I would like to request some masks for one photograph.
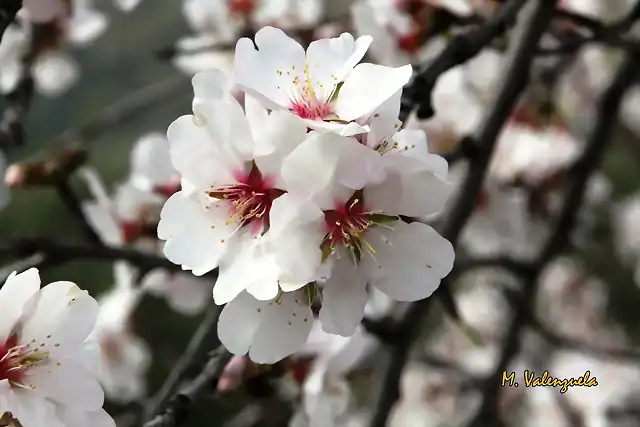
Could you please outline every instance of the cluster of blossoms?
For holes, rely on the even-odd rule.
[[[198,277],[218,268],[218,277],[213,290],[214,302],[225,305],[219,320],[218,333],[223,344],[234,354],[245,354],[258,363],[274,363],[295,351],[306,342],[313,324],[313,308],[320,303],[319,316],[324,332],[345,336],[353,334],[362,318],[370,284],[395,300],[414,301],[430,296],[453,267],[453,246],[427,224],[403,222],[399,216],[418,217],[440,212],[451,192],[446,161],[428,150],[425,132],[401,130],[398,120],[401,90],[411,76],[411,66],[393,68],[361,62],[372,40],[366,35],[355,40],[350,34],[312,42],[306,50],[281,30],[265,26],[252,40],[244,38],[237,41],[232,82],[220,71],[201,72],[194,77],[193,114],[180,117],[167,129],[172,163],[181,176],[182,189],[167,200],[161,213],[157,236],[165,242],[164,255]],[[245,92],[244,107],[227,90],[232,85]]]
[[[52,283],[40,289],[39,271],[33,268],[19,274],[12,274],[0,290],[0,415],[0,422],[4,425],[16,425],[16,419],[22,427],[37,427],[48,425],[59,427],[115,427],[115,423],[103,409],[104,394],[99,384],[96,369],[98,354],[94,345],[87,339],[95,324],[99,309],[97,302],[73,283],[60,281]]]
[[[27,74],[32,74],[37,91],[46,96],[54,97],[63,94],[77,82],[80,76],[80,66],[70,54],[64,51],[66,47],[85,47],[103,34],[108,25],[108,17],[94,7],[91,0],[30,0],[24,2],[23,8],[19,11],[15,19],[4,32],[0,46],[0,92],[4,94],[12,92]],[[114,0],[115,5],[124,12],[129,12],[137,6],[140,0]],[[24,67],[29,67],[28,73]]]

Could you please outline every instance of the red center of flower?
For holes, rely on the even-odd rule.
[[[252,13],[255,8],[255,0],[229,0],[229,8],[232,13],[240,15],[248,15]]]
[[[15,383],[19,383],[23,376],[24,372],[19,361],[21,356],[24,352],[23,346],[18,346],[18,340],[17,335],[13,335],[4,343],[0,345],[0,381],[5,379]]]
[[[476,209],[481,210],[485,209],[489,204],[490,202],[490,196],[487,190],[486,189],[482,189],[478,195],[475,204]]]
[[[156,187],[152,190],[157,194],[169,199],[170,197],[181,189],[181,183],[179,179],[178,180],[172,181]]]
[[[290,107],[290,111],[301,118],[315,120],[321,120],[335,113],[330,103],[318,100],[314,97],[308,97],[295,100],[292,101]]]
[[[236,178],[238,182],[236,184],[218,187],[208,192],[209,196],[216,199],[222,200],[228,203],[230,217],[228,223],[238,221],[242,227],[250,226],[253,233],[258,234],[269,229],[269,214],[273,201],[285,193],[285,191],[275,188],[273,179],[262,175],[262,174],[254,163],[248,174],[239,174]]]
[[[414,31],[410,33],[396,37],[396,40],[398,48],[410,54],[415,54],[419,49],[422,45],[422,40],[421,35],[419,31]]]
[[[355,194],[346,203],[337,205],[335,210],[324,211],[327,235],[327,239],[332,245],[337,244],[348,246],[355,244],[367,228],[373,224],[369,219],[370,213],[365,207],[362,195]]]

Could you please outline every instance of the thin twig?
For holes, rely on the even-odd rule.
[[[594,345],[594,344],[580,341],[571,337],[565,336],[551,330],[536,319],[529,319],[530,326],[543,338],[552,345],[589,354],[595,357],[607,359],[622,360],[628,360],[637,363],[640,359],[640,349],[636,348],[611,348]]]
[[[179,385],[179,383],[198,358],[200,357],[207,338],[215,328],[220,312],[220,307],[212,304],[207,311],[198,328],[192,337],[186,349],[177,361],[174,367],[165,380],[160,390],[149,401],[145,406],[145,419],[148,420],[152,418],[166,402],[167,400]]]
[[[71,215],[74,217],[82,230],[84,235],[91,244],[99,246],[103,245],[101,238],[87,220],[82,210],[81,203],[70,184],[68,179],[65,177],[56,182],[55,187],[58,195]]]
[[[467,61],[474,57],[495,38],[504,33],[510,25],[514,23],[518,12],[527,0],[512,0],[507,2],[481,26],[477,28],[456,36],[434,61],[414,75],[412,81],[403,93],[402,106],[399,119],[404,122],[414,108],[418,106],[417,118],[424,119],[431,117],[434,113],[433,107],[431,103],[431,94],[439,77],[450,69]]]
[[[222,346],[211,353],[205,367],[195,379],[187,384],[182,390],[173,397],[165,409],[151,420],[145,423],[143,427],[177,427],[183,425],[188,419],[190,407],[202,394],[208,390],[215,390],[219,379],[227,363],[233,356]]]
[[[44,264],[48,266],[58,265],[79,260],[101,260],[108,261],[123,260],[139,267],[161,268],[176,272],[183,271],[181,267],[160,256],[153,254],[125,248],[56,242],[48,239],[37,238],[29,239],[25,238],[16,240],[0,247],[0,258],[31,258],[35,265],[24,263],[23,269]],[[217,278],[217,270],[214,270],[206,275],[206,277]],[[0,279],[0,283],[4,283],[6,276],[2,275]]]

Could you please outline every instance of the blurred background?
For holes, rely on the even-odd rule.
[[[423,330],[402,380],[401,396],[388,426],[464,426],[477,410],[481,394],[476,380],[494,371],[512,315],[510,296],[519,289],[519,280],[500,267],[503,259],[531,259],[549,233],[569,170],[582,151],[596,121],[595,105],[619,64],[624,49],[609,42],[581,43],[567,53],[538,55],[532,81],[522,101],[506,122],[488,174],[486,187],[463,234],[457,256],[461,269],[451,285],[462,319],[455,321],[437,305],[416,328]],[[501,388],[498,408],[512,426],[636,426],[640,424],[640,338],[640,192],[640,78],[630,88],[598,174],[592,175],[569,252],[545,266],[533,309],[540,323],[522,330],[522,349],[509,363],[510,371],[549,370],[552,377],[576,377],[588,370],[598,378],[598,388],[575,387],[565,394],[549,388]],[[210,51],[204,41],[184,41],[184,37],[206,34],[205,25],[194,20],[181,0],[146,0],[125,14],[109,0],[96,0],[91,7],[108,18],[108,25],[90,42],[78,48],[63,42],[58,48],[79,63],[78,81],[56,97],[36,91],[24,122],[25,144],[5,150],[8,165],[53,158],[80,141],[89,155],[85,166],[99,175],[111,194],[126,180],[132,168],[131,151],[146,134],[163,134],[174,119],[190,112],[192,96],[190,77],[195,71],[226,64],[236,40],[252,29],[233,29],[232,36],[211,30],[212,42],[232,48],[210,58],[197,56]],[[388,348],[368,341],[356,350],[341,350],[358,360],[325,381],[319,389],[306,383],[309,368],[323,351],[312,347],[268,374],[243,365],[244,379],[214,399],[215,389],[197,405],[187,424],[192,427],[221,427],[253,402],[265,402],[262,421],[237,425],[310,425],[311,408],[321,408],[324,415],[314,426],[357,426],[372,413]],[[319,2],[292,0],[297,11],[284,27],[302,42],[347,31],[375,37],[367,60],[395,67],[405,63],[428,64],[456,35],[485,22],[500,6],[500,2],[478,0]],[[432,93],[436,115],[424,121],[412,114],[406,125],[427,131],[431,151],[444,155],[454,152],[459,141],[476,128],[502,75],[509,40],[507,36],[498,37],[473,60],[443,73]],[[129,403],[112,394],[106,408],[121,426],[135,425],[141,399],[159,390],[203,317],[202,309],[175,310],[166,290],[142,295],[125,317],[128,333],[147,344],[149,368],[142,356],[132,369],[145,385]],[[8,206],[0,211],[0,243],[20,237],[47,237],[60,242],[81,242],[86,236],[54,187],[13,184]],[[569,12],[555,19],[541,45],[551,51],[576,39],[588,39],[595,24],[612,25],[635,11],[635,3],[577,0],[559,5]],[[82,260],[42,269],[43,283],[62,279],[76,282],[95,296],[108,295],[117,279],[112,262]],[[70,176],[72,191],[82,203],[96,198],[82,173]],[[452,181],[465,177],[465,158],[449,157]],[[383,301],[377,315],[400,315],[405,307]],[[195,9],[204,22],[207,8],[215,11],[221,2],[201,0]],[[627,25],[624,36],[634,42],[634,25]],[[0,50],[0,72],[8,49]],[[0,267],[16,261],[7,255]],[[310,13],[320,3],[323,13]],[[212,347],[216,344],[215,331],[209,339]]]

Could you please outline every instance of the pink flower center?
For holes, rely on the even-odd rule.
[[[327,241],[334,245],[343,245],[348,247],[359,244],[357,242],[362,235],[373,223],[368,219],[371,214],[365,207],[363,198],[355,195],[345,203],[336,205],[336,210],[324,211],[327,235]]]
[[[228,4],[230,11],[234,14],[246,16],[251,14],[255,8],[255,0],[229,0]]]
[[[241,227],[250,226],[253,234],[259,234],[269,229],[269,214],[273,201],[285,193],[285,191],[275,188],[273,179],[263,176],[254,163],[249,173],[237,176],[237,184],[217,187],[208,192],[209,196],[227,203],[230,216],[226,223],[239,222]]]
[[[410,54],[415,54],[419,50],[422,45],[421,34],[417,31],[411,33],[399,36],[396,39],[397,44],[398,48]]]
[[[293,114],[305,119],[317,120],[321,120],[335,113],[331,104],[325,101],[319,100],[313,95],[308,95],[298,99],[291,101],[290,110]]]
[[[180,179],[176,179],[162,185],[157,186],[153,190],[156,194],[160,195],[168,199],[170,197],[181,189],[181,184]]]
[[[8,380],[13,383],[20,383],[23,378],[26,371],[30,368],[39,364],[48,356],[48,352],[31,349],[29,345],[18,345],[18,339],[17,335],[13,335],[2,344],[0,344],[0,380]]]

